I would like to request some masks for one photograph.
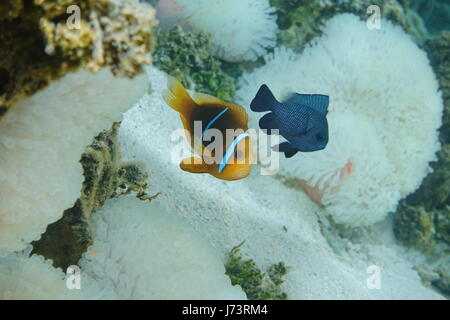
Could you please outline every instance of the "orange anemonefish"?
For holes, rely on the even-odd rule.
[[[180,166],[182,170],[193,173],[207,173],[219,179],[226,180],[236,180],[244,178],[249,175],[254,158],[251,139],[248,133],[248,115],[240,105],[226,102],[207,94],[195,93],[192,98],[180,82],[174,78],[169,76],[168,81],[168,89],[163,93],[163,97],[167,104],[176,111],[180,113],[180,117],[186,132],[187,138],[191,143],[192,150],[202,158],[192,157],[181,160]],[[213,143],[204,141],[204,136],[209,129],[218,129],[223,138],[223,146],[210,150]],[[203,131],[199,134],[194,130],[196,121],[200,123]],[[227,139],[227,129],[235,130],[231,139]]]

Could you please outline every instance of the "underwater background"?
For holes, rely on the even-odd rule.
[[[58,299],[447,299],[450,295],[450,2],[446,0],[331,1],[321,0],[213,1],[209,0],[87,1],[7,0],[0,3],[0,139],[0,298]],[[249,115],[249,126],[257,127],[260,114],[252,113],[249,106],[260,85],[266,82],[280,100],[292,91],[330,95],[330,143],[323,153],[301,153],[288,160],[281,156],[279,172],[261,175],[260,164],[254,165],[250,177],[236,182],[219,181],[211,176],[188,174],[171,161],[172,133],[182,125],[179,117],[161,99],[166,86],[166,74],[173,76],[191,92],[199,92],[242,105]],[[68,266],[81,266],[82,290],[67,290],[65,282]],[[372,290],[367,281],[370,266],[381,266],[381,289]],[[366,22],[377,11],[367,11],[371,5],[380,8],[381,30],[370,30]],[[81,11],[79,26],[72,29],[68,23],[72,4]]]

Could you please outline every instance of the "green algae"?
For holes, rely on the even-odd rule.
[[[240,285],[243,290],[246,294],[248,299],[253,300],[286,300],[288,297],[286,293],[281,291],[281,286],[283,283],[283,277],[287,274],[288,269],[283,262],[279,262],[270,266],[264,274],[252,259],[245,259],[243,255],[241,254],[240,249],[244,242],[243,242],[237,246],[232,248],[229,252],[228,260],[225,265],[226,273],[230,277],[232,285]]]
[[[64,211],[62,218],[51,224],[49,224],[39,240],[31,242],[33,249],[30,253],[41,255],[53,261],[53,266],[65,270],[71,265],[76,265],[81,256],[92,243],[88,230],[88,226],[83,217],[81,206],[81,202],[78,200],[73,207]]]
[[[225,63],[214,57],[208,48],[210,39],[210,34],[206,32],[201,32],[197,33],[184,30],[181,26],[176,25],[166,32],[160,31],[157,36],[156,48],[153,57],[155,66],[177,78],[186,88],[213,95],[221,99],[231,101],[236,89],[235,80],[240,73],[242,72],[237,64]]]

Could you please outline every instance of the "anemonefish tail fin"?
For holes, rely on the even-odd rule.
[[[290,158],[295,155],[298,151],[297,149],[292,146],[289,142],[284,142],[282,143],[277,145],[271,148],[275,151],[282,152],[284,152],[286,158]]]
[[[167,85],[168,89],[164,91],[162,95],[167,104],[172,108],[178,112],[183,115],[188,115],[195,108],[196,104],[184,87],[177,79],[171,76],[168,76],[168,80]]]
[[[180,168],[184,171],[186,171],[192,173],[209,173],[208,166],[201,158],[197,157],[189,157],[191,158],[186,158],[181,161],[180,164]]]
[[[277,105],[279,103],[274,96],[270,90],[267,86],[268,85],[263,84],[259,89],[255,97],[252,101],[250,105],[251,110],[256,112],[260,112],[269,111],[271,110],[273,106]]]

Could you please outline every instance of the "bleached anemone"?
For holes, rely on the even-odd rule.
[[[48,224],[60,218],[64,210],[73,206],[80,194],[82,179],[82,169],[79,162],[80,156],[95,134],[104,129],[110,128],[113,121],[121,120],[121,113],[132,105],[147,89],[147,81],[143,75],[136,77],[132,80],[113,77],[109,71],[103,70],[96,74],[80,71],[69,74],[33,96],[21,101],[3,117],[0,123],[0,257],[9,252],[22,249],[30,241],[38,239]]]
[[[55,269],[51,264],[51,260],[45,260],[42,256],[35,255],[28,257],[24,254],[19,254],[13,253],[5,257],[0,258],[0,300],[6,299],[80,299],[84,297],[81,291],[74,289],[69,289],[66,284],[65,275],[60,269]]]
[[[119,298],[126,299],[245,299],[245,295],[239,286],[231,286],[231,281],[225,274],[224,262],[208,242],[203,239],[175,212],[167,212],[155,200],[151,203],[145,203],[130,196],[106,201],[105,205],[92,216],[93,244],[80,262],[84,279],[84,287],[88,296],[96,296],[100,286],[116,293]]]
[[[328,118],[329,123],[330,141],[324,150],[313,153],[302,153],[298,158],[294,167],[290,168],[290,160],[281,157],[280,169],[282,173],[293,174],[300,179],[301,184],[308,193],[316,196],[336,222],[356,226],[366,226],[381,220],[390,212],[394,211],[400,198],[399,181],[392,165],[388,160],[385,149],[372,126],[364,117],[353,114],[337,113],[331,113]]]
[[[378,159],[380,150],[384,148],[385,157],[393,168],[398,181],[397,191],[403,197],[417,189],[423,179],[430,171],[429,162],[435,160],[435,152],[440,148],[437,131],[441,124],[442,100],[437,81],[426,56],[401,29],[384,20],[380,30],[369,30],[364,22],[352,14],[341,14],[329,20],[323,30],[323,36],[314,40],[310,46],[306,47],[301,55],[297,55],[290,50],[282,48],[267,56],[265,65],[251,73],[244,74],[239,81],[240,88],[236,94],[239,102],[248,106],[261,84],[266,83],[281,101],[289,91],[326,94],[330,96],[329,117],[343,113],[363,116],[373,127],[374,136],[382,143],[371,143],[361,149],[355,148],[360,153],[365,153],[368,159]],[[387,195],[383,178],[387,175],[387,171],[378,170],[380,177],[376,178],[381,184],[370,187],[360,179],[343,180],[353,192],[366,188],[365,192],[353,194],[339,200],[342,206],[356,209],[361,197],[365,197],[368,204],[372,203],[367,199]],[[306,157],[317,157],[316,165],[320,166],[319,162],[324,160],[323,153],[335,158],[341,157],[341,151],[337,150],[331,152],[334,137],[331,132],[329,146],[322,152],[315,152],[310,155],[301,153],[283,164],[285,170],[295,176],[302,171],[302,159]],[[347,222],[351,224],[370,224],[382,218],[385,214],[379,214],[377,219],[371,218],[364,222],[357,219]],[[345,130],[349,130],[350,134],[356,125],[350,122]],[[379,209],[369,206],[368,212]],[[350,183],[361,184],[350,188]],[[359,135],[360,129],[355,129],[354,133]],[[258,125],[254,116],[253,126]],[[324,197],[322,202],[332,198]],[[394,208],[391,203],[386,208]],[[349,219],[337,218],[342,221]],[[392,200],[397,197],[387,197]]]
[[[157,5],[157,16],[163,26],[169,26],[174,23],[179,22],[191,29],[211,32],[211,48],[216,56],[228,61],[236,62],[246,60],[255,60],[276,44],[276,36],[278,29],[273,9],[267,0],[160,0]]]

